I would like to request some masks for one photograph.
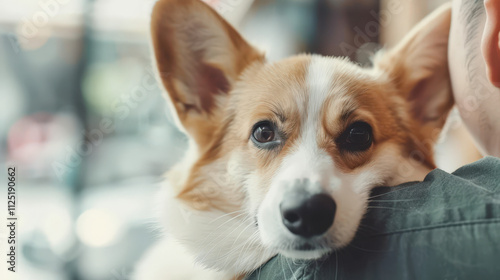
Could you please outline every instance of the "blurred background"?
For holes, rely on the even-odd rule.
[[[185,138],[173,125],[151,66],[148,31],[149,16],[154,0],[0,0],[0,161],[17,166],[18,172],[18,241],[18,279],[119,280],[129,279],[134,264],[157,236],[152,218],[154,210],[151,202],[165,171],[181,157],[185,148]],[[369,0],[205,0],[239,29],[252,44],[265,51],[271,61],[302,52],[347,56],[362,65],[370,65],[370,55],[383,46],[392,46],[420,19],[444,1]],[[449,172],[480,157],[455,112],[448,123],[447,136],[440,141],[437,152],[439,166]],[[6,248],[6,227],[0,229],[2,256]],[[1,192],[0,209],[5,209],[5,191]],[[4,183],[6,175],[2,170],[0,177]],[[2,267],[0,278],[7,279]]]

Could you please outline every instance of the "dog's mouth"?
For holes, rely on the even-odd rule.
[[[280,254],[286,257],[297,259],[318,259],[330,253],[334,249],[317,244],[308,243],[304,243],[289,247],[285,249],[278,250]]]
[[[304,244],[300,245],[299,245],[292,249],[302,251],[313,251],[324,248],[320,246],[307,243]]]
[[[275,248],[278,253],[286,257],[297,259],[318,259],[326,255],[335,249],[325,245],[326,241],[322,238],[319,240],[314,240],[302,241],[298,242],[296,241],[290,244],[284,244],[280,246]]]
[[[316,237],[309,240],[290,240],[286,243],[275,246],[270,246],[269,250],[270,249],[286,257],[296,259],[318,259],[326,255],[335,249],[324,244],[328,243],[325,237]],[[259,223],[257,216],[255,216],[254,221],[255,225],[258,229]]]

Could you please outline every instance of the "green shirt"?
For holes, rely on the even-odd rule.
[[[297,261],[278,256],[272,259],[246,279],[252,280],[263,279],[333,279],[363,280],[370,279],[396,280],[409,279],[500,279],[500,158],[487,157],[479,161],[465,166],[450,174],[438,169],[434,170],[428,174],[423,182],[412,182],[393,187],[383,187],[374,189],[368,211],[353,242],[345,248],[334,252],[324,259],[315,261]]]

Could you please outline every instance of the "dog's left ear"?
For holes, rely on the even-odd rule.
[[[409,103],[412,117],[420,123],[421,133],[426,137],[430,137],[435,129],[441,129],[451,108],[454,105],[448,66],[448,42],[451,20],[451,4],[445,4],[432,13],[423,20],[394,48],[384,53],[378,54],[375,58],[374,63],[375,67],[387,73],[396,86],[399,92]]]

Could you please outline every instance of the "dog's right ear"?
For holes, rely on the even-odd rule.
[[[162,82],[168,93],[180,121],[187,133],[201,146],[209,143],[220,122],[223,108],[228,95],[234,83],[246,67],[255,62],[264,60],[263,55],[250,46],[235,29],[211,8],[200,0],[159,0],[154,6],[151,23],[152,42],[157,65]]]

